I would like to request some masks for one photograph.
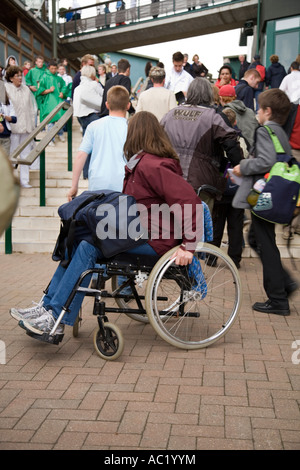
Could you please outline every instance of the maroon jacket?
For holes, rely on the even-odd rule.
[[[125,176],[123,190],[125,194],[134,196],[138,204],[142,204],[147,208],[146,221],[148,223],[149,243],[160,256],[173,247],[182,243],[187,250],[193,252],[197,242],[201,240],[203,232],[203,207],[200,199],[196,194],[191,185],[182,178],[182,171],[179,161],[169,158],[164,158],[143,152],[132,157],[125,168]],[[164,216],[157,218],[157,210],[159,206]],[[172,209],[176,209],[173,214]],[[141,214],[142,219],[143,223],[143,214]]]

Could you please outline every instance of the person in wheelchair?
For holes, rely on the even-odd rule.
[[[196,194],[191,185],[184,180],[178,156],[173,148],[167,135],[155,116],[149,112],[143,111],[129,119],[127,139],[124,146],[124,154],[128,161],[125,170],[123,193],[131,195],[146,208],[146,217],[148,224],[149,240],[127,252],[143,255],[155,255],[159,257],[175,246],[181,244],[174,254],[175,264],[185,266],[191,263],[196,246],[203,236],[203,208],[201,200]],[[66,269],[60,264],[56,270],[41,304],[25,309],[12,308],[10,312],[13,318],[19,321],[19,325],[26,330],[36,335],[50,333],[78,279],[83,272],[94,267],[97,261],[106,261],[100,249],[84,240],[74,245],[71,261]],[[85,294],[77,292],[68,311],[63,317],[59,326],[56,330],[56,335],[63,335],[64,324],[72,326],[76,319]],[[153,208],[162,207],[176,207],[179,212],[170,213],[170,221],[167,232],[164,228],[162,217],[153,217]],[[82,287],[87,287],[91,276],[87,276],[82,283]],[[178,234],[178,225],[182,229]],[[176,223],[176,218],[182,218]]]

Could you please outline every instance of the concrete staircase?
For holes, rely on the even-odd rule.
[[[49,146],[46,149],[46,207],[40,207],[39,202],[39,171],[30,171],[30,184],[34,187],[26,189],[22,187],[18,206],[12,222],[12,238],[13,252],[32,253],[51,253],[54,247],[59,231],[60,222],[57,210],[59,206],[67,201],[66,195],[71,186],[72,172],[67,170],[67,142],[61,142],[56,138],[55,147]],[[81,141],[81,132],[77,119],[73,119],[73,137],[72,141],[73,155],[73,162]],[[81,177],[78,192],[80,193],[88,188],[88,182]],[[5,248],[4,235],[0,240],[0,253],[5,253]]]
[[[39,171],[30,171],[30,183],[33,187],[29,189],[21,188],[21,193],[18,207],[12,222],[12,236],[13,252],[32,253],[52,253],[59,232],[60,220],[57,211],[58,207],[67,201],[66,194],[71,185],[72,173],[67,170],[67,142],[62,143],[56,137],[56,143],[55,147],[46,147],[46,207],[39,207]],[[80,128],[77,119],[73,118],[73,162],[78,150],[82,137]],[[286,259],[290,257],[287,247],[287,242],[282,237],[282,226],[276,226],[277,237],[277,241],[282,257]],[[300,258],[300,236],[296,234],[291,242],[291,253],[294,258]],[[257,257],[247,244],[243,252],[243,257]],[[88,182],[81,177],[79,187],[79,194],[83,191],[88,189]],[[0,254],[5,252],[4,234],[0,239]],[[227,251],[226,245],[227,235],[225,230],[224,237],[224,250]],[[245,229],[245,242],[247,243],[248,225]]]

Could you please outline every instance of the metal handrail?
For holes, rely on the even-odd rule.
[[[21,163],[27,165],[31,165],[38,157],[41,151],[43,151],[50,142],[55,136],[58,132],[67,122],[72,116],[73,112],[73,107],[68,103],[64,101],[56,106],[49,114],[29,135],[15,150],[10,156],[11,163],[15,164]],[[67,110],[61,118],[57,121],[53,127],[43,138],[40,142],[30,153],[25,159],[21,161],[17,159],[18,156],[32,141],[45,127],[61,109]]]
[[[67,138],[68,147],[68,171],[72,171],[72,123],[73,107],[68,103],[64,101],[56,106],[49,114],[29,135],[15,150],[10,156],[10,160],[12,164],[18,164],[31,165],[40,156],[40,206],[46,206],[46,176],[45,153],[45,149],[50,142],[67,123],[68,139]],[[23,151],[26,146],[30,144],[61,109],[65,109],[66,111],[60,119],[56,122],[52,128],[38,143],[35,147],[24,160],[18,158],[19,154]],[[10,224],[5,233],[5,254],[12,254],[12,228]]]
[[[138,0],[135,7],[127,6],[124,10],[104,12],[88,17],[79,18],[72,21],[65,22],[58,25],[59,35],[62,38],[75,34],[84,34],[87,32],[92,32],[97,31],[101,28],[125,26],[132,26],[132,22],[137,23],[145,21],[154,21],[163,19],[169,16],[174,16],[184,14],[190,14],[195,10],[210,9],[233,3],[242,3],[246,0],[159,0],[159,2],[152,3],[151,0]],[[115,3],[115,0],[102,1],[70,10],[75,13],[78,10],[86,10],[97,7],[103,6],[108,3]],[[133,14],[134,20],[131,19]],[[117,17],[122,16],[122,19]]]

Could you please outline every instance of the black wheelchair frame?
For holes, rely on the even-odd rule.
[[[233,262],[221,249],[206,243],[199,243],[194,255],[200,261],[207,288],[206,295],[194,289],[194,282],[189,278],[187,266],[177,266],[172,258],[177,248],[177,246],[161,257],[121,254],[105,262],[105,267],[88,269],[81,274],[50,333],[39,335],[27,330],[28,335],[39,340],[58,345],[63,339],[64,334],[56,334],[56,330],[65,314],[69,312],[71,304],[76,294],[80,293],[94,298],[93,315],[97,316],[98,327],[94,334],[94,347],[99,356],[107,360],[117,359],[123,353],[124,343],[122,332],[118,326],[110,322],[107,315],[111,313],[124,313],[132,319],[146,323],[150,322],[157,334],[171,345],[184,349],[197,349],[208,346],[223,337],[237,318],[241,303],[241,285],[238,272]],[[92,274],[97,276],[95,286],[81,287],[82,281]],[[82,314],[81,309],[73,328],[73,336],[77,336]],[[109,299],[115,300],[116,306],[108,307],[105,302]],[[125,287],[131,287],[132,295],[121,293]],[[137,288],[143,287],[146,280],[145,294],[139,294]],[[111,293],[106,288],[106,283],[112,279]],[[119,286],[117,280],[121,276],[126,278]],[[215,257],[216,263],[211,264],[211,257]],[[136,307],[132,306],[135,301]]]

